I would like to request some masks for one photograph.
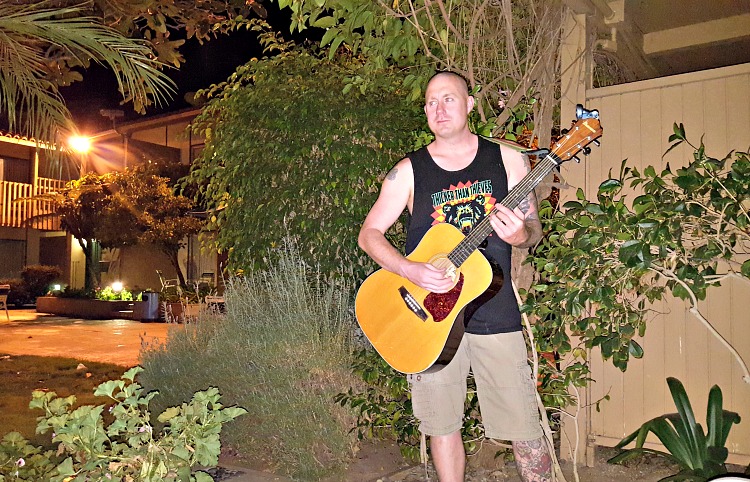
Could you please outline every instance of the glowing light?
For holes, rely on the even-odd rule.
[[[53,285],[53,291],[60,291],[62,288],[60,284],[57,284]]]
[[[87,153],[91,148],[91,139],[87,137],[79,136],[71,136],[68,141],[71,148],[78,152],[83,153]]]
[[[112,283],[112,290],[115,292],[119,292],[123,290],[123,283],[119,281],[116,281]]]

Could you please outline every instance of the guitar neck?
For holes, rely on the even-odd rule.
[[[531,172],[528,173],[507,195],[501,202],[502,205],[514,210],[533,190],[558,164],[555,160],[554,156],[550,154],[540,161]],[[461,266],[469,257],[493,231],[490,221],[491,212],[482,221],[472,228],[469,234],[449,253],[448,258],[456,267]]]

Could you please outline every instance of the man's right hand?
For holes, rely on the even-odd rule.
[[[438,293],[444,293],[450,291],[455,284],[454,277],[447,274],[445,269],[436,267],[431,264],[411,261],[405,258],[400,271],[401,276],[407,279],[418,286],[431,292]]]

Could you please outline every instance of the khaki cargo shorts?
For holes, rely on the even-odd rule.
[[[407,376],[411,387],[413,411],[420,423],[420,431],[427,435],[449,435],[462,427],[467,389],[466,380],[470,370],[474,373],[481,415],[486,437],[500,440],[517,441],[535,440],[543,436],[535,393],[536,388],[527,359],[527,351],[522,332],[518,332],[483,335],[465,334],[453,359],[448,365],[436,372],[414,374]]]

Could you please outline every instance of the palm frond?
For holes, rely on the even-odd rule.
[[[18,5],[2,2],[0,6],[0,108],[7,113],[11,124],[21,128],[23,134],[47,141],[54,141],[55,130],[69,128],[70,115],[54,83],[45,78],[47,63],[46,49],[52,46],[58,49],[76,65],[88,66],[92,60],[109,68],[114,74],[125,101],[132,101],[136,111],[142,112],[152,101],[158,106],[164,105],[175,92],[175,85],[161,69],[166,66],[157,60],[146,42],[125,37],[115,30],[103,25],[94,17],[81,16],[82,10],[77,7],[46,9],[43,4]]]

